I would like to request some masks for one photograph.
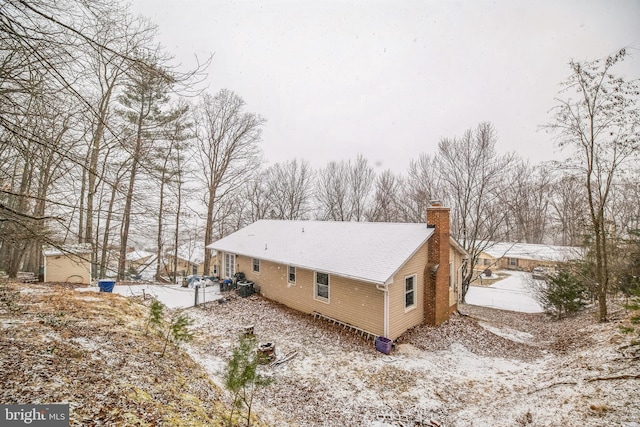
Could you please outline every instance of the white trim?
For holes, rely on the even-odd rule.
[[[330,275],[331,274],[320,271],[314,271],[314,279],[313,294],[314,300],[329,304],[330,302],[330,286],[331,278],[330,280]],[[325,274],[327,277],[327,298],[326,298],[319,296],[317,291],[318,287],[318,283],[317,276],[320,272],[320,274]]]
[[[389,334],[389,291],[388,287],[391,283],[383,285],[376,285],[376,288],[384,292],[384,297],[383,330],[383,336],[388,338]]]
[[[404,312],[406,313],[413,310],[417,308],[417,274],[416,273],[405,276],[403,282],[403,294],[404,298],[403,300]],[[406,305],[406,299],[408,293],[406,289],[408,277],[413,279],[412,287],[413,299],[413,304],[409,306]]]

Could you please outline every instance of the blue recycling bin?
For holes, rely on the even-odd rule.
[[[99,285],[100,292],[112,292],[115,285],[115,280],[109,279],[101,279],[99,280],[98,281],[98,287]]]

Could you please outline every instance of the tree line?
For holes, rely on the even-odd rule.
[[[202,247],[258,219],[313,219],[339,221],[425,222],[426,207],[436,198],[451,207],[451,233],[471,255],[471,265],[491,241],[512,241],[593,247],[596,261],[595,277],[603,296],[608,292],[610,243],[640,228],[637,82],[616,76],[612,69],[628,55],[624,49],[602,60],[570,63],[570,71],[546,128],[568,155],[566,160],[533,165],[514,154],[496,151],[498,132],[490,122],[477,124],[459,135],[440,138],[436,153],[421,153],[411,160],[407,171],[376,171],[363,153],[355,159],[333,161],[315,171],[304,158],[268,165],[259,146],[266,119],[249,110],[240,96],[227,88],[212,94],[202,87],[210,57],[191,71],[174,68],[171,56],[156,42],[157,27],[142,17],[133,16],[125,5],[104,0],[85,2],[74,0],[32,2],[5,0],[0,14],[0,267],[13,278],[21,270],[37,272],[42,262],[42,247],[82,242],[93,246],[92,262],[96,277],[126,277],[126,255],[133,242],[143,242],[159,254],[174,254],[170,270],[176,273],[179,246],[191,241]],[[211,253],[205,253],[205,274],[211,272]],[[467,288],[474,270],[468,268],[463,282]]]

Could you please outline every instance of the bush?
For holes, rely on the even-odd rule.
[[[548,277],[543,283],[536,286],[536,297],[538,301],[542,306],[546,313],[554,316],[558,318],[562,318],[569,314],[580,311],[587,304],[588,287],[584,284],[580,278],[568,270],[561,270],[555,275]]]

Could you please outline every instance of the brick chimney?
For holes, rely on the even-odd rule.
[[[425,310],[424,322],[433,325],[438,325],[449,319],[449,288],[450,236],[450,209],[442,206],[440,201],[432,201],[426,212],[426,220],[428,228],[434,228],[434,232],[428,242],[428,259],[424,274],[425,298],[424,304]]]

